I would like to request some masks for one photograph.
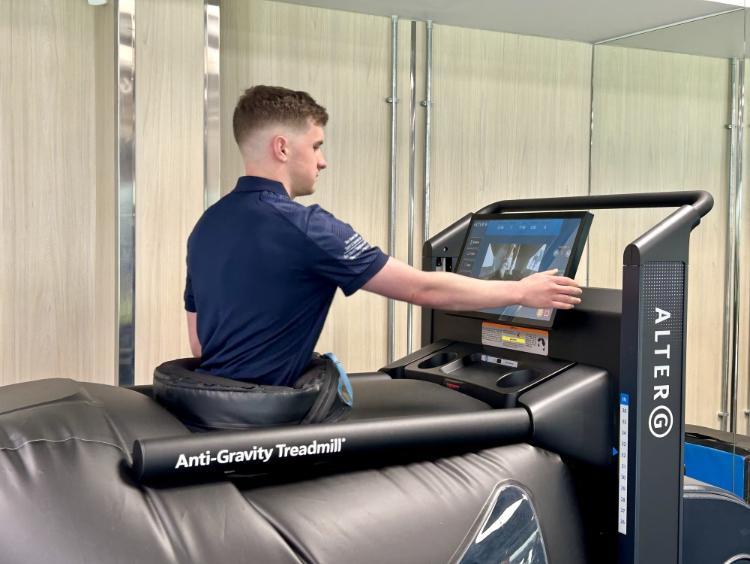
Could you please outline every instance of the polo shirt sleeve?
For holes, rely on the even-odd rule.
[[[372,246],[348,224],[341,221],[318,206],[311,206],[307,224],[306,235],[322,252],[316,254],[315,260],[310,265],[312,269],[324,278],[336,284],[348,296],[358,290],[383,268],[389,257],[377,247]]]

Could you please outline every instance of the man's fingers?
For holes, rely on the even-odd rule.
[[[576,286],[561,286],[557,288],[558,293],[569,295],[578,296],[582,295],[582,291],[580,287]]]
[[[558,269],[555,268],[541,272],[541,274],[556,274],[558,271]]]
[[[566,286],[578,286],[578,284],[575,280],[568,277],[561,276],[557,276],[554,281],[558,284]]]
[[[577,305],[581,303],[581,299],[577,297],[564,295],[556,295],[552,300],[553,304],[563,304],[567,305],[571,307]]]
[[[581,299],[573,296],[561,295],[556,295],[552,300],[552,307],[559,309],[572,309],[576,305],[581,304]]]

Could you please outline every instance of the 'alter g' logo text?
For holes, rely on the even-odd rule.
[[[671,329],[659,330],[658,325],[671,318],[671,313],[655,307],[656,318],[654,325],[654,354],[655,360],[653,368],[653,401],[668,400],[670,393],[669,377],[672,365],[672,354],[671,345],[668,341],[671,335]],[[651,411],[648,422],[650,433],[656,438],[662,438],[668,435],[672,429],[674,421],[673,415],[669,407],[663,404],[658,404]]]

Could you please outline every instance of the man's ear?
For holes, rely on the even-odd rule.
[[[275,158],[281,161],[285,162],[288,160],[289,144],[289,140],[285,136],[281,135],[276,135],[272,140],[272,151]]]

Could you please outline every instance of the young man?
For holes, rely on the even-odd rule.
[[[234,135],[244,160],[246,176],[240,178],[235,189],[210,208],[200,218],[188,240],[187,273],[185,296],[191,351],[201,358],[201,369],[212,374],[266,384],[291,385],[307,367],[337,288],[349,295],[361,288],[391,298],[438,309],[469,310],[517,304],[533,307],[569,309],[580,302],[581,290],[572,279],[553,275],[554,271],[534,274],[520,281],[484,281],[448,273],[419,271],[369,245],[356,231],[316,205],[306,207],[294,201],[297,197],[312,194],[319,174],[327,166],[322,149],[328,114],[308,94],[277,87],[256,86],[247,90],[239,100],[233,116]]]

